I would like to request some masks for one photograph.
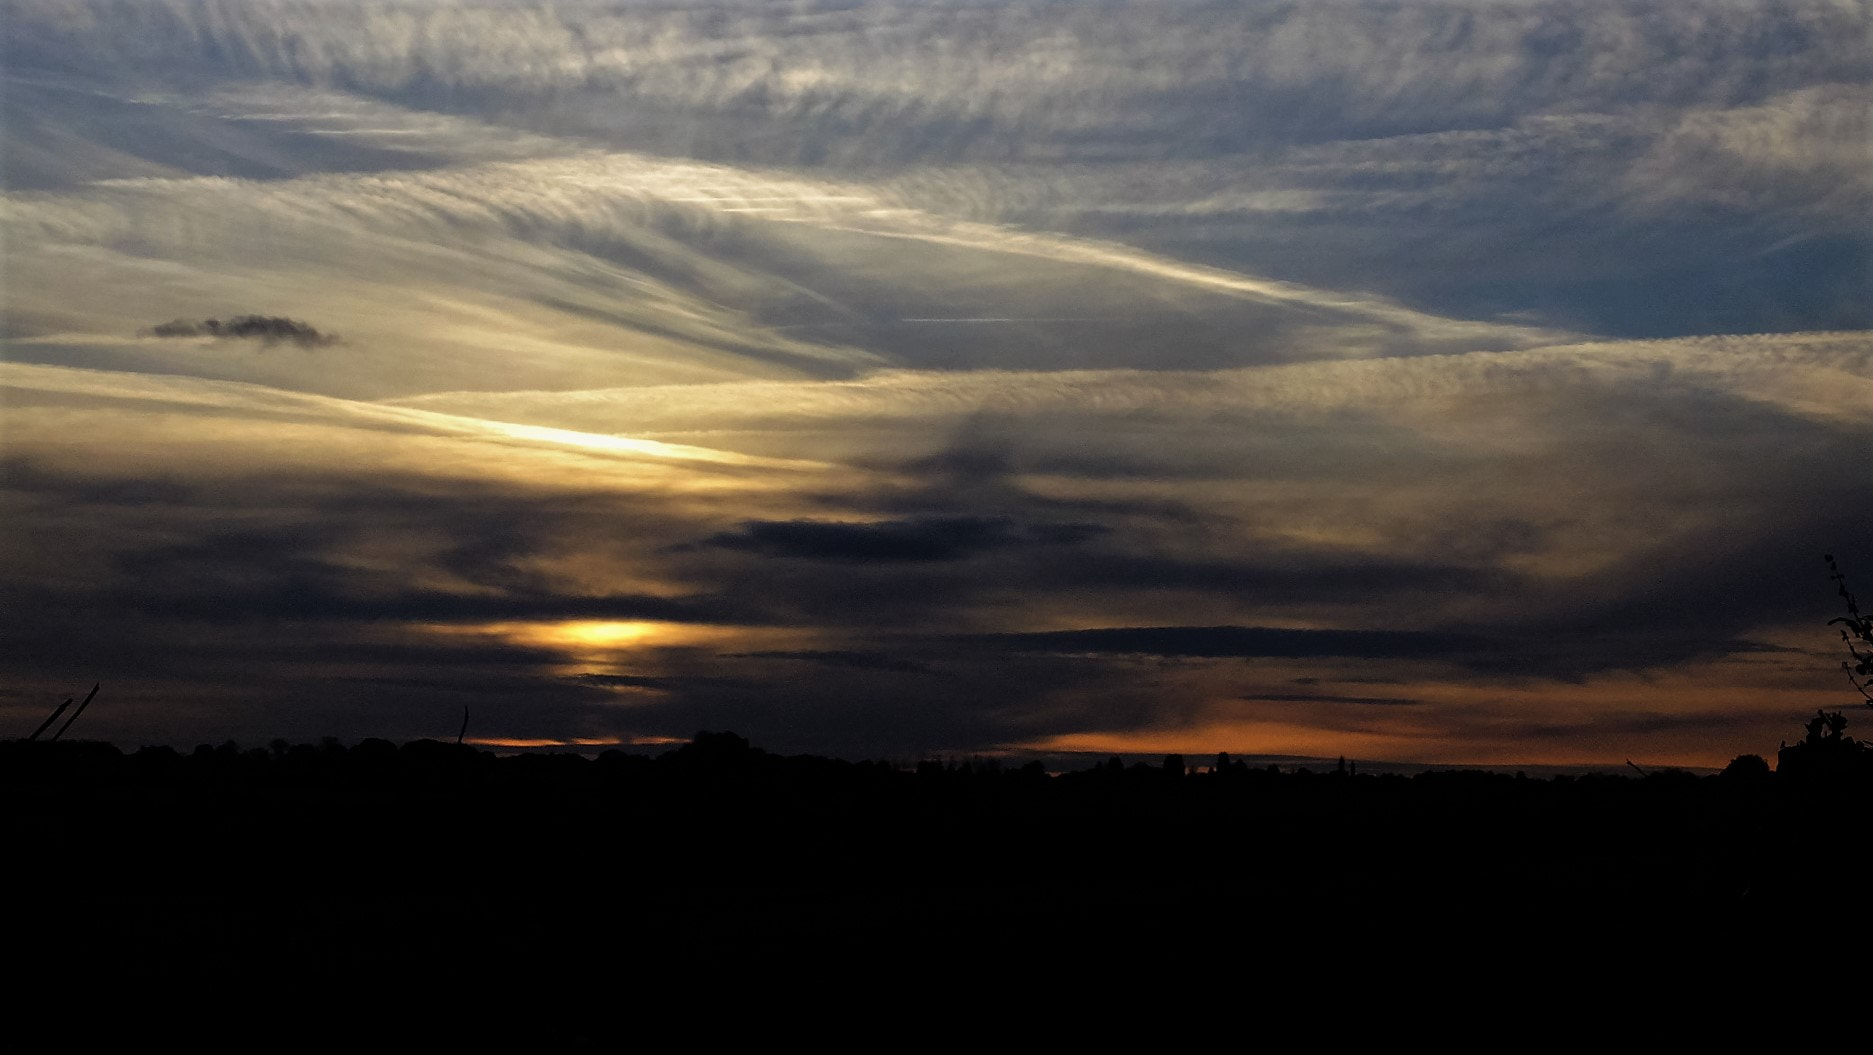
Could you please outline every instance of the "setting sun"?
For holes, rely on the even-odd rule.
[[[613,654],[639,649],[696,643],[706,638],[721,637],[723,628],[654,621],[624,620],[558,620],[554,621],[515,621],[481,624],[465,627],[425,627],[426,630],[455,634],[486,635],[507,644],[560,651],[586,661],[597,661]]]
[[[665,625],[639,621],[574,621],[555,624],[547,624],[540,627],[541,636],[547,640],[575,647],[599,649],[611,649],[628,647],[655,637]]]

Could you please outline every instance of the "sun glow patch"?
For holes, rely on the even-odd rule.
[[[660,624],[634,621],[581,621],[560,624],[552,630],[559,638],[567,643],[585,647],[606,648],[618,648],[633,645],[655,636]]]
[[[426,624],[416,628],[423,632],[454,637],[492,638],[511,645],[555,651],[564,654],[568,661],[584,665],[604,664],[630,652],[652,648],[694,644],[719,638],[732,631],[724,628],[655,621],[617,620],[555,620],[547,621],[511,621],[469,624]]]
[[[619,651],[647,645],[667,642],[682,629],[679,625],[646,621],[573,620],[549,622],[520,622],[487,624],[473,629],[479,632],[495,635],[517,644],[559,650],[582,655]]]
[[[629,437],[576,431],[558,428],[493,421],[479,423],[490,432],[516,439],[564,445],[611,453],[749,467],[776,468],[820,468],[817,463],[766,458],[704,448]]]

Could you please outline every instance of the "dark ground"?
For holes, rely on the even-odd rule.
[[[710,1021],[758,1005],[837,1022],[898,1007],[910,1021],[1002,1004],[1074,1017],[1144,1013],[1143,993],[1224,994],[1231,1008],[1340,1022],[1335,1007],[1416,1016],[1654,1009],[1664,990],[1761,995],[1853,929],[1852,893],[1866,877],[1860,857],[1873,786],[1845,774],[1795,776],[1741,763],[1722,774],[1533,779],[1467,770],[1384,776],[1110,764],[1051,778],[1039,769],[928,763],[916,770],[767,754],[726,733],[660,756],[497,756],[438,742],[124,752],[105,744],[0,742],[12,959],[32,977],[98,995],[159,992],[234,1008],[272,1007],[299,1031],[332,1024],[343,1008],[373,1006],[424,1034],[592,1044],[624,1019]]]

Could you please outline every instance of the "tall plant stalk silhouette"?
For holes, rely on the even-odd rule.
[[[1873,618],[1862,613],[1853,594],[1848,588],[1846,577],[1830,553],[1824,556],[1830,570],[1830,579],[1836,584],[1838,593],[1846,605],[1848,615],[1829,620],[1829,625],[1839,625],[1841,638],[1848,649],[1851,659],[1842,661],[1841,666],[1851,684],[1869,706],[1873,706],[1873,691],[1869,691],[1869,684],[1873,682]]]

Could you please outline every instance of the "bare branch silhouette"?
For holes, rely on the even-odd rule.
[[[84,700],[52,737],[51,741],[57,741],[82,713],[96,695],[101,687],[101,683],[97,683]]]

